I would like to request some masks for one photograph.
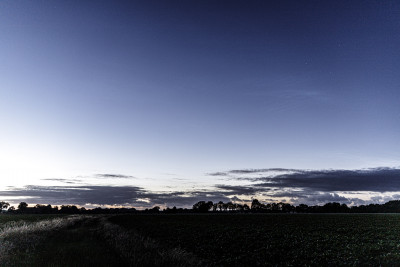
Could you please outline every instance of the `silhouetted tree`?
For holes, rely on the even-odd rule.
[[[160,207],[159,206],[155,206],[149,210],[148,211],[152,213],[158,213],[160,211]]]
[[[28,205],[26,202],[20,202],[18,206],[18,210],[23,212],[24,211],[27,209]]]
[[[280,203],[273,203],[271,204],[272,208],[271,207],[272,212],[277,212],[281,210],[281,206]]]
[[[237,211],[243,211],[243,205],[236,203],[234,205],[234,209]]]
[[[212,207],[212,211],[215,212],[217,211],[218,205],[217,203],[214,203]]]
[[[260,210],[262,208],[262,204],[256,199],[253,199],[251,206],[251,210]]]
[[[306,212],[308,212],[308,205],[305,204],[301,204],[295,207],[295,211],[300,213],[301,211],[301,213]]]
[[[223,203],[223,210],[226,211],[228,210],[228,203]]]
[[[0,210],[6,210],[10,205],[8,202],[0,201]]]
[[[224,208],[224,203],[221,201],[219,201],[217,205],[217,206],[220,212],[221,210],[222,212],[223,206]]]
[[[53,209],[51,205],[50,204],[48,205],[36,204],[38,205],[35,205],[34,209],[34,213],[47,214],[53,213]]]
[[[282,203],[281,207],[281,211],[287,213],[291,213],[295,211],[295,207],[293,205],[286,203]]]
[[[349,212],[350,210],[350,209],[347,205],[343,203],[343,205],[342,203],[340,208],[341,212]]]
[[[74,205],[62,205],[60,211],[60,213],[75,214],[79,213],[79,212],[78,208]]]
[[[213,202],[211,201],[206,202],[204,201],[200,201],[193,205],[193,211],[198,212],[208,212],[213,206]]]
[[[227,210],[229,211],[233,211],[235,207],[233,203],[232,202],[228,202],[227,204],[226,202]]]
[[[333,203],[327,203],[322,207],[322,211],[324,212],[333,213],[342,213],[350,211],[346,204],[342,204],[335,202],[331,202]]]
[[[262,208],[263,209],[270,212],[271,211],[273,210],[273,204],[269,203],[268,203],[265,205],[261,204],[260,209]]]
[[[11,213],[15,212],[15,207],[14,206],[10,206],[7,211]]]
[[[385,212],[396,213],[400,212],[400,200],[392,200],[382,205],[382,212]]]

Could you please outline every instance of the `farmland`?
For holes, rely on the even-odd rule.
[[[20,242],[21,247],[8,250],[8,262],[15,266],[168,266],[299,266],[340,265],[397,265],[400,260],[400,214],[170,214],[130,214],[126,215],[66,216],[60,218],[32,215],[24,219],[24,224],[33,226],[31,232],[20,233],[28,243]],[[12,242],[21,238],[16,230],[15,235],[3,236],[0,242]],[[4,216],[1,220],[0,227],[13,218]],[[39,227],[43,222],[47,225],[45,230]],[[22,226],[21,220],[15,227]],[[20,220],[22,215],[13,217]],[[50,227],[57,222],[58,227]],[[7,266],[3,261],[1,266]],[[36,242],[33,246],[30,242]]]
[[[394,214],[250,214],[244,215],[235,214],[231,215],[181,215],[159,216],[155,215],[139,216],[130,215],[113,217],[111,221],[129,229],[133,229],[154,239],[168,247],[178,247],[199,257],[206,260],[208,265],[221,266],[287,265],[353,265],[378,264],[391,265],[400,263],[400,215]]]

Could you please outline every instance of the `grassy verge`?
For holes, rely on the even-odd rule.
[[[15,214],[11,215],[5,214],[0,214],[0,230],[5,226],[10,223],[21,222],[36,222],[44,220],[49,220],[64,217],[68,215],[58,214]]]
[[[106,217],[102,217],[101,230],[103,239],[114,248],[125,259],[129,266],[204,266],[205,262],[191,253],[189,253],[178,247],[168,247],[148,237],[143,235],[132,229],[128,230],[122,227],[112,223]]]
[[[44,241],[29,257],[29,264],[25,265],[26,266],[97,266],[128,266],[126,260],[111,246],[102,240],[99,230],[101,229],[98,217],[94,217],[90,218],[87,218],[78,225],[60,230],[55,233]]]
[[[39,244],[53,233],[65,228],[75,225],[85,218],[82,216],[69,216],[65,217],[61,217],[53,219],[43,220],[34,222],[18,221],[11,221],[3,225],[0,231],[0,266],[21,266],[25,264],[28,266],[30,262],[29,258]]]
[[[132,230],[128,230],[109,221],[107,216],[73,216],[31,223],[23,222],[11,223],[3,229],[0,236],[2,251],[1,266],[110,266],[199,266],[202,262],[197,257],[178,248],[171,248],[161,245],[157,242]]]

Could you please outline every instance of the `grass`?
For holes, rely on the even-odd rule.
[[[27,222],[35,222],[43,220],[47,220],[57,218],[63,217],[66,215],[58,214],[15,214],[11,215],[5,214],[0,214],[0,228],[1,228],[6,224],[10,222],[18,222],[22,221]]]
[[[42,241],[54,233],[60,230],[75,225],[86,217],[84,216],[68,216],[62,217],[58,216],[58,217],[50,219],[41,216],[41,220],[32,220],[28,222],[23,220],[13,221],[8,221],[7,223],[3,223],[0,232],[0,266],[21,266],[25,260],[29,258],[33,253],[38,245],[42,243]]]
[[[99,229],[98,218],[94,217],[85,220],[71,228],[66,228],[58,231],[39,246],[33,254],[29,258],[29,260],[25,266],[110,266],[127,266],[127,262],[109,245],[103,240],[99,234]]]
[[[183,250],[177,247],[167,247],[135,230],[135,229],[125,229],[107,220],[107,218],[103,218],[102,229],[103,236],[105,241],[113,246],[126,260],[130,266],[202,266],[204,261],[194,255]]]
[[[117,225],[109,223],[106,216],[69,216],[63,218],[11,225],[0,233],[2,252],[0,266],[196,266],[200,261],[193,256],[179,249],[164,249],[156,242],[132,231],[128,231]]]

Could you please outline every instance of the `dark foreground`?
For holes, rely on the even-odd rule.
[[[0,242],[16,242],[17,246],[1,253],[9,253],[8,257],[3,257],[2,266],[258,266],[330,266],[345,265],[400,266],[400,215],[396,214],[252,214],[182,215],[127,215],[83,217],[65,226],[38,233],[24,233],[26,241],[18,241],[18,235],[1,236]]]

